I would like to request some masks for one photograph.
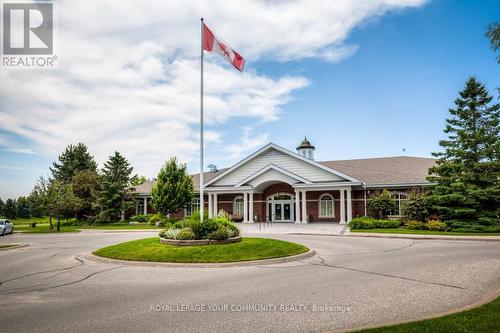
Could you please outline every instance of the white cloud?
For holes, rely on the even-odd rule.
[[[247,59],[247,71],[241,74],[216,57],[208,56],[205,65],[205,116],[207,125],[206,142],[220,142],[222,134],[210,129],[211,125],[222,124],[235,117],[243,117],[266,122],[278,119],[283,106],[291,100],[293,91],[308,86],[308,80],[302,76],[268,77],[252,70],[252,63],[260,59],[282,61],[315,57],[337,62],[355,53],[358,46],[345,43],[350,31],[365,19],[402,8],[420,6],[424,0],[322,1],[180,1],[70,1],[58,1],[58,68],[51,70],[0,70],[0,130],[31,141],[29,148],[17,143],[2,144],[0,133],[0,146],[31,152],[35,151],[54,156],[70,143],[86,142],[100,163],[117,149],[130,159],[138,172],[153,176],[165,159],[175,154],[183,161],[195,160],[198,148],[199,86],[199,17],[204,16],[208,25]],[[247,129],[238,142],[227,145],[229,154],[235,158],[267,142],[267,135]]]

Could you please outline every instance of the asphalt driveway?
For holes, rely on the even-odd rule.
[[[316,250],[317,256],[293,263],[247,267],[199,268],[145,267],[98,263],[85,258],[85,254],[103,246],[129,240],[154,236],[156,232],[123,232],[83,231],[77,234],[37,235],[18,234],[0,238],[0,243],[19,242],[30,246],[0,252],[0,331],[5,332],[104,332],[324,332],[419,318],[459,308],[479,301],[500,286],[500,242],[390,239],[295,235],[275,235],[276,238],[302,243]]]

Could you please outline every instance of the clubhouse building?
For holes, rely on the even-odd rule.
[[[245,223],[264,222],[301,223],[330,222],[343,224],[358,216],[365,216],[367,212],[367,200],[372,193],[386,189],[390,191],[398,203],[398,209],[392,214],[396,216],[400,214],[401,202],[405,200],[408,192],[431,184],[426,179],[429,168],[435,164],[435,159],[403,156],[316,162],[314,158],[315,147],[305,138],[293,152],[271,142],[231,167],[204,173],[205,187],[205,208],[210,216],[215,216],[221,209],[230,214],[234,220]],[[150,193],[155,181],[148,181],[135,188],[134,197],[136,202],[135,214],[146,214],[154,212],[150,200]],[[200,207],[199,194],[189,206],[175,213],[179,217],[189,215]],[[192,176],[195,191],[199,191],[199,173]]]

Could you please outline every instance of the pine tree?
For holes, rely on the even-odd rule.
[[[16,203],[16,207],[17,211],[16,216],[19,218],[30,218],[31,216],[31,207],[29,201],[26,197],[21,196],[17,199]]]
[[[433,189],[432,198],[437,212],[446,220],[452,220],[467,221],[471,223],[490,224],[500,223],[500,175],[499,104],[492,104],[492,99],[484,85],[472,77],[467,81],[465,89],[459,93],[460,97],[455,100],[455,108],[449,110],[451,117],[446,120],[446,126],[444,131],[449,137],[445,140],[441,140],[440,145],[445,150],[432,154],[438,158],[436,166],[430,169],[429,180],[437,183]]]
[[[1,198],[0,199],[0,217],[3,216],[4,216],[4,208],[5,204]]]
[[[152,189],[151,195],[153,205],[157,211],[165,215],[172,213],[179,209],[184,207],[191,203],[194,194],[192,180],[186,170],[186,166],[183,164],[178,164],[176,157],[172,158],[163,166],[158,175],[156,184]]]
[[[133,169],[125,158],[120,153],[115,152],[114,156],[110,156],[109,160],[105,164],[102,170],[103,175],[99,201],[101,206],[101,219],[107,221],[117,221],[120,217],[123,210],[127,209],[130,205],[130,201],[128,199],[127,201],[131,174]]]
[[[78,220],[87,219],[91,217],[95,217],[99,209],[99,193],[100,177],[96,171],[88,170],[82,170],[84,171],[79,171],[72,177],[72,188],[75,196],[80,199],[82,204],[80,210],[75,213]]]
[[[54,162],[52,167],[50,169],[55,180],[66,183],[70,182],[77,172],[87,170],[97,172],[97,165],[92,155],[91,156],[86,145],[82,143],[78,143],[77,145],[68,145],[65,150],[58,158],[59,162]]]
[[[17,211],[16,204],[15,200],[9,198],[9,199],[6,200],[4,207],[4,215],[6,218],[13,219],[17,217]]]
[[[146,182],[147,180],[147,178],[146,177],[141,175],[135,174],[131,179],[130,184],[131,182],[131,186],[137,186],[142,184]]]

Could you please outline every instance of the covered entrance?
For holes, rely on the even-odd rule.
[[[266,214],[268,222],[295,222],[295,197],[291,195],[287,194],[275,194],[275,195],[268,197],[266,201]]]

